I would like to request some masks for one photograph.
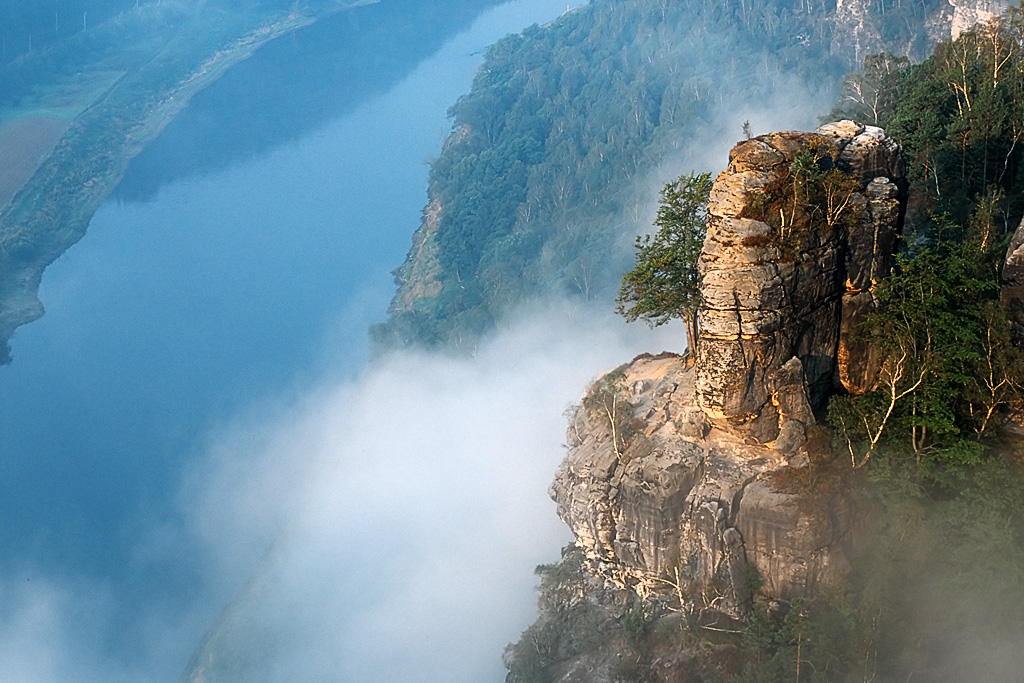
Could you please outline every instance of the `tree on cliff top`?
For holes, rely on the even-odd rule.
[[[661,201],[654,224],[659,229],[655,234],[636,237],[635,265],[623,278],[617,301],[617,311],[629,321],[643,319],[652,327],[663,324],[674,318],[683,318],[687,327],[687,341],[692,356],[698,335],[696,314],[700,299],[700,281],[697,269],[697,263],[706,235],[706,209],[712,182],[709,173],[691,173],[666,184],[661,191]]]

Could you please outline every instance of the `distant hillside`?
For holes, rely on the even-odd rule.
[[[83,236],[92,214],[121,180],[129,163],[189,102],[191,97],[271,40],[309,25],[330,14],[377,2],[373,0],[252,0],[240,3],[227,0],[193,0],[181,2],[68,0],[54,10],[5,2],[0,5],[0,27],[4,50],[0,59],[0,229],[0,363],[9,361],[6,343],[16,328],[43,315],[36,293],[45,267]],[[428,3],[390,4],[392,32],[414,35],[440,23],[455,28],[497,0],[457,0],[444,15]],[[212,163],[223,146],[208,144],[211,155],[188,154],[188,162],[163,171],[157,180]],[[370,67],[399,75],[410,63],[379,57]],[[329,115],[324,109],[337,111],[336,100],[294,122],[297,127]],[[242,155],[259,143],[265,148],[279,138],[267,135],[237,146]],[[357,50],[364,35],[354,28],[348,35],[332,37]],[[433,39],[416,37],[404,42],[420,50],[429,50]],[[341,59],[325,53],[323,62]],[[134,193],[153,192],[152,185]],[[378,42],[372,52],[385,48]]]
[[[924,57],[934,40],[948,36],[956,8],[941,0],[912,3],[811,3],[770,0],[731,1],[595,0],[542,27],[537,26],[492,45],[470,93],[452,106],[453,132],[431,170],[428,205],[406,262],[396,272],[397,290],[387,323],[371,331],[378,349],[411,344],[469,346],[507,310],[538,295],[609,299],[630,259],[632,236],[648,224],[656,188],[675,175],[701,166],[713,140],[725,150],[740,137],[744,116],[757,126],[759,117],[772,120],[772,108],[789,112],[787,126],[801,106],[804,114],[825,107],[842,75],[855,69],[866,53],[884,49],[916,59]]]

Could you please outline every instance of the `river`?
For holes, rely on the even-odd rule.
[[[520,0],[488,12],[397,81],[363,87],[363,99],[277,146],[179,177],[162,178],[156,185],[140,175],[161,164],[159,155],[129,171],[123,187],[138,188],[104,204],[92,220],[86,238],[46,270],[40,293],[48,314],[18,331],[12,342],[14,364],[0,370],[0,509],[4,518],[0,566],[7,586],[40,581],[73,593],[75,585],[104,595],[102,614],[87,638],[70,622],[62,639],[86,638],[68,650],[96,647],[104,658],[133,662],[155,648],[140,647],[154,605],[187,603],[205,579],[188,546],[158,551],[160,533],[178,522],[180,481],[185,471],[208,447],[211,435],[238,414],[285,403],[327,378],[357,377],[367,364],[366,326],[382,319],[393,288],[389,272],[401,262],[425,201],[427,160],[438,152],[448,128],[446,109],[468,87],[484,47],[508,32],[555,17],[565,7],[557,0]],[[211,136],[246,127],[247,106],[237,98],[218,96],[218,88],[240,87],[227,77],[203,95],[219,103]],[[303,63],[263,64],[261,52],[244,65],[250,78],[269,68],[303,77]],[[175,150],[195,138],[171,125],[153,149]],[[196,643],[156,647],[171,662]],[[318,87],[346,89],[344,72]],[[76,671],[74,656],[63,651],[54,658]],[[11,621],[3,624],[10,654]],[[302,48],[302,33],[286,39]]]

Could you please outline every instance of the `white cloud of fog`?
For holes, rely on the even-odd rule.
[[[3,607],[0,617],[0,679],[28,683],[62,680],[71,672],[70,665],[73,655],[51,645],[59,640],[66,627],[62,613],[68,602],[68,597],[59,589],[42,581],[31,582],[27,580],[20,585],[12,581],[0,590],[0,603]]]
[[[501,680],[500,649],[534,618],[533,566],[558,559],[558,549],[570,539],[545,491],[564,452],[565,410],[596,372],[618,365],[645,348],[659,352],[663,340],[682,341],[678,329],[652,334],[614,320],[558,307],[510,326],[510,330],[484,345],[474,359],[412,353],[393,356],[354,384],[322,388],[253,442],[251,429],[243,426],[226,434],[214,449],[213,470],[192,492],[205,542],[233,574],[233,557],[252,557],[267,539],[281,531],[256,580],[231,617],[211,649],[217,656],[230,657],[235,647],[247,651],[261,680],[456,681]]]
[[[749,121],[752,135],[757,136],[779,131],[814,131],[818,126],[818,117],[829,110],[834,102],[834,92],[811,91],[796,75],[780,74],[775,77],[777,84],[768,97],[759,93],[755,100],[739,92],[731,100],[720,103],[710,125],[703,129],[698,143],[690,146],[682,156],[695,170],[710,170],[717,173],[725,169],[730,150],[743,139],[743,122]]]
[[[620,320],[557,306],[510,324],[472,359],[410,353],[394,356],[355,381],[333,378],[290,404],[260,405],[219,431],[189,473],[182,496],[184,521],[154,527],[139,554],[140,566],[172,562],[175,555],[190,554],[203,569],[201,586],[174,608],[144,605],[139,650],[132,658],[110,657],[104,634],[116,633],[121,606],[105,587],[22,575],[0,577],[0,682],[173,681],[217,612],[243,586],[242,596],[225,613],[203,654],[207,681],[418,681],[500,681],[500,649],[534,618],[533,566],[554,560],[569,537],[545,491],[564,450],[565,410],[595,374],[625,361],[639,351],[682,350],[682,331],[666,327],[654,334]],[[663,182],[689,170],[721,171],[746,119],[755,135],[783,129],[814,129],[816,114],[832,103],[830,94],[810,93],[795,79],[781,79],[775,100],[721,102],[718,115],[697,141],[669,157],[642,185],[643,206],[626,218],[639,232],[649,229]]]
[[[570,538],[544,492],[563,453],[564,409],[599,371],[609,369],[642,351],[682,350],[682,330],[672,327],[653,334],[640,327],[625,328],[620,320],[579,315],[567,326],[565,308],[509,324],[509,331],[488,343],[474,360],[404,355],[373,371],[356,385],[327,390],[277,434],[278,445],[265,452],[272,458],[293,448],[306,453],[304,473],[291,469],[287,459],[233,491],[244,498],[220,508],[228,525],[269,512],[265,506],[252,510],[249,502],[268,497],[267,479],[298,481],[300,494],[269,516],[289,529],[270,564],[278,572],[276,624],[287,612],[324,615],[301,623],[311,631],[289,631],[298,638],[268,680],[284,680],[304,666],[311,679],[340,671],[346,681],[462,681],[501,680],[497,654],[533,617],[532,566],[557,559],[557,549]],[[664,161],[643,194],[651,198],[640,228],[649,228],[664,180],[690,170],[723,171],[730,150],[742,137],[743,121],[749,121],[754,136],[778,130],[814,130],[819,114],[832,103],[832,93],[812,92],[796,78],[779,74],[773,99],[723,101],[700,139]],[[337,567],[373,567],[350,587],[334,585]],[[359,600],[359,590],[387,586],[379,600]]]
[[[10,576],[0,579],[0,680],[32,683],[175,680],[209,623],[244,584],[241,595],[223,615],[203,654],[205,683],[276,681],[501,681],[501,649],[535,618],[534,565],[554,561],[569,537],[545,491],[564,452],[565,408],[578,399],[589,379],[645,350],[681,349],[683,332],[673,326],[652,332],[608,315],[561,305],[513,321],[472,358],[404,352],[377,364],[358,380],[330,380],[289,404],[257,406],[218,431],[187,476],[181,497],[184,522],[155,526],[138,554],[141,567],[187,555],[203,567],[202,586],[174,606],[140,605],[139,651],[129,658],[108,656],[106,636],[117,631],[118,597],[101,587]]]
[[[121,682],[153,680],[145,678],[135,664],[126,662],[112,663],[106,656],[108,644],[103,637],[116,623],[114,597],[102,587],[71,580],[60,581],[32,575],[30,570],[0,580],[0,681],[23,683],[49,683],[87,681]],[[152,668],[161,657],[159,647],[140,654]],[[169,629],[163,629],[165,635],[173,632]]]

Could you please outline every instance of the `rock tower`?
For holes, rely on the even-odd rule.
[[[802,408],[784,399],[792,392],[793,368],[782,369],[795,356],[801,363],[811,409],[818,409],[836,383],[857,394],[868,390],[877,371],[871,349],[857,339],[858,328],[874,307],[873,288],[889,270],[902,213],[901,192],[905,172],[900,146],[880,129],[844,121],[820,127],[816,133],[774,133],[742,142],[731,151],[728,168],[715,180],[708,207],[708,235],[700,260],[703,302],[698,316],[702,334],[697,345],[697,401],[707,416],[718,426],[748,435],[763,443],[775,440],[786,421]]]
[[[847,566],[842,543],[851,517],[843,496],[812,500],[775,484],[775,474],[804,468],[813,454],[806,438],[816,410],[835,387],[857,392],[868,390],[876,371],[872,352],[854,334],[874,304],[872,289],[889,270],[902,212],[903,162],[899,146],[880,129],[845,121],[824,126],[814,133],[776,133],[741,142],[731,153],[728,169],[717,178],[710,197],[708,234],[700,262],[704,300],[696,366],[673,354],[641,357],[598,380],[573,418],[568,436],[571,447],[550,489],[561,517],[572,529],[593,573],[615,590],[628,589],[642,595],[663,593],[669,585],[685,596],[690,613],[742,618],[750,612],[753,576],[760,578],[762,594],[782,600],[813,594],[817,586],[843,577]]]

